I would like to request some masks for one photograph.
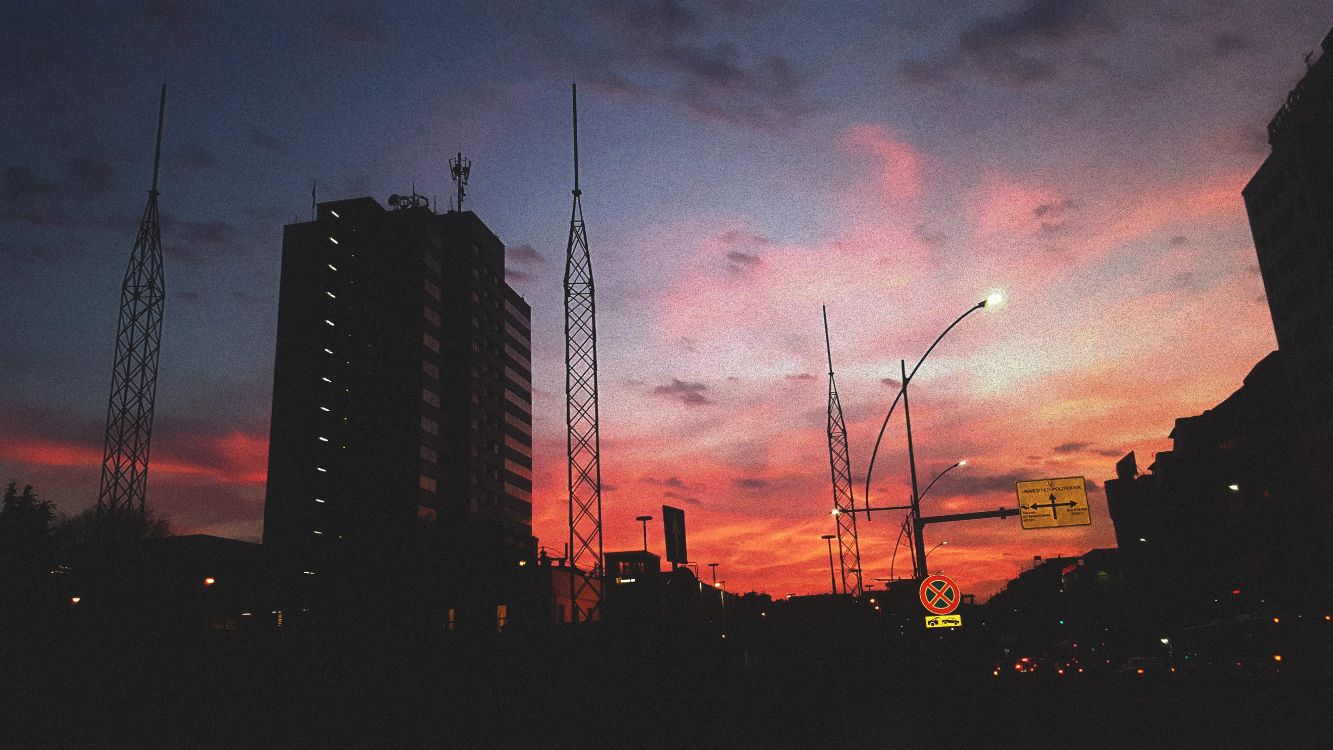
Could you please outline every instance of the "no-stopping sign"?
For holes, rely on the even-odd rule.
[[[932,575],[923,580],[919,588],[919,599],[927,611],[936,615],[944,615],[952,613],[957,607],[961,598],[957,584],[949,577],[941,575]]]

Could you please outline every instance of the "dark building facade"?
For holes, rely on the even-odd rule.
[[[1333,533],[1333,323],[1328,314],[1329,289],[1333,287],[1333,58],[1328,54],[1333,45],[1333,31],[1322,42],[1323,55],[1314,61],[1267,127],[1271,153],[1243,191],[1276,336],[1293,397],[1300,445],[1321,509],[1320,518],[1311,518],[1326,534]]]
[[[392,211],[367,197],[318,204],[315,220],[286,226],[284,234],[264,531],[265,550],[295,575],[318,577],[340,566],[392,570],[427,562],[482,580],[488,567],[514,565],[531,557],[531,463],[530,306],[505,283],[505,245],[470,211],[436,214],[415,196],[391,201]]]
[[[1217,406],[1197,416],[1178,419],[1172,432],[1173,450],[1158,453],[1147,474],[1140,475],[1133,453],[1117,464],[1117,477],[1105,483],[1108,509],[1114,524],[1125,574],[1144,610],[1159,613],[1164,624],[1194,624],[1234,613],[1284,607],[1296,609],[1318,601],[1320,540],[1313,522],[1322,510],[1309,491],[1288,389],[1283,353],[1274,352],[1255,366],[1241,388]]]

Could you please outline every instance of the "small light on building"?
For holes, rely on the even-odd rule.
[[[329,412],[331,411],[328,407],[324,406],[320,406],[322,407],[319,407],[321,411],[325,412]]]
[[[203,579],[204,586],[211,586],[216,583],[216,579],[212,577],[207,577]]]
[[[326,264],[328,268],[336,272],[338,269],[332,264]]]
[[[1165,645],[1169,644],[1169,638],[1165,637],[1163,637],[1159,639],[1162,644]]]
[[[340,216],[336,211],[332,210],[330,210],[330,214],[335,218],[340,218]]]
[[[1146,538],[1142,537],[1141,537],[1137,540],[1142,543],[1146,543]]]
[[[328,297],[336,299],[336,295],[330,291],[326,291],[326,294]]]
[[[328,326],[333,327],[335,326],[335,323],[328,319],[323,320]]]
[[[324,442],[330,442],[328,438],[323,436],[319,436],[319,441]]]
[[[331,235],[328,239],[335,245],[339,244],[337,240],[333,237]]]
[[[72,605],[76,605],[80,603],[82,597],[76,596],[70,597],[70,601]]]
[[[1281,654],[1274,654],[1272,659],[1276,662],[1280,662],[1284,659],[1283,658]]]
[[[322,376],[321,379],[324,382],[328,383],[332,383],[332,380],[326,376]]]
[[[526,566],[527,562],[526,560],[519,560],[518,563],[518,567],[522,567]]]
[[[1239,484],[1232,484],[1228,485],[1228,489],[1234,492],[1239,492],[1240,488]]]
[[[322,473],[327,473],[327,469],[323,467],[317,467],[317,471],[321,472]]]
[[[312,530],[314,535],[323,535],[323,532],[319,530]]]
[[[324,352],[331,355],[333,354],[332,350],[328,348],[324,348]]]
[[[1280,623],[1280,618],[1278,617],[1272,617],[1272,622],[1276,624]]]
[[[318,503],[325,503],[325,500],[324,500],[320,498],[315,498],[314,501]]]

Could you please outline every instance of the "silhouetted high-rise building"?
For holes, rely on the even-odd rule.
[[[1268,140],[1273,150],[1243,191],[1278,344],[1289,383],[1305,461],[1319,505],[1325,532],[1333,532],[1333,390],[1333,324],[1328,311],[1328,290],[1333,287],[1333,55],[1333,31],[1321,42],[1325,54],[1313,62],[1268,126]]]
[[[418,196],[391,199],[391,211],[369,197],[319,203],[314,221],[287,225],[284,232],[264,534],[264,546],[291,570],[315,576],[346,561],[394,570],[396,562],[426,559],[477,578],[479,560],[502,564],[531,556],[531,413],[529,305],[505,283],[505,246],[472,211],[432,212]]]

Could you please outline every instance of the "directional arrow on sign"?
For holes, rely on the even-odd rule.
[[[1049,502],[1040,504],[1034,503],[1024,506],[1025,509],[1051,508],[1052,516],[1058,519],[1058,507],[1068,507],[1073,508],[1079,504],[1074,501],[1057,502],[1056,494],[1052,493],[1049,497]]]

